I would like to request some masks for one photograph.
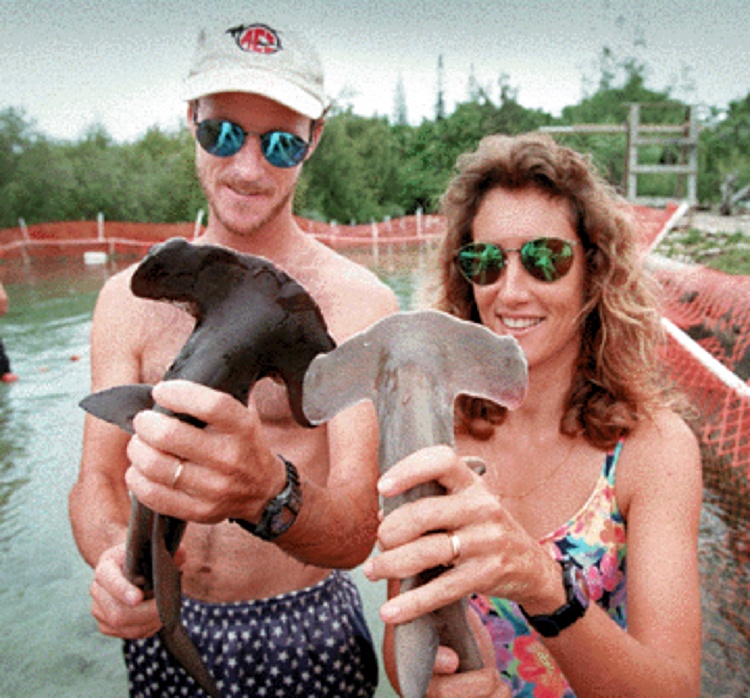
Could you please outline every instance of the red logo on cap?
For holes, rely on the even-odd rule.
[[[227,30],[227,33],[231,34],[240,49],[247,52],[251,52],[261,54],[274,54],[282,49],[281,42],[278,33],[274,30],[266,25],[260,24],[253,24],[248,26],[240,26]]]

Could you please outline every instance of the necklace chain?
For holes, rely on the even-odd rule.
[[[528,490],[519,494],[505,494],[499,491],[498,495],[502,501],[504,499],[515,500],[523,500],[538,490],[553,478],[552,477],[568,462],[578,442],[574,441],[564,457],[544,478]]]

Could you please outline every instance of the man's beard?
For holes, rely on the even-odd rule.
[[[221,207],[216,205],[214,198],[208,191],[206,187],[203,187],[208,200],[210,215],[215,216],[217,220],[224,229],[231,234],[240,237],[248,237],[253,235],[279,216],[283,210],[294,196],[297,180],[295,180],[289,188],[281,197],[267,212],[263,217],[259,218],[248,219],[247,223],[241,224],[234,223],[229,216],[225,217],[221,215]]]

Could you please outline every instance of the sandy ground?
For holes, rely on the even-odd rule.
[[[677,226],[679,228],[695,228],[707,233],[733,233],[741,229],[746,235],[750,235],[750,214],[728,216],[724,216],[711,212],[695,210],[686,214]]]

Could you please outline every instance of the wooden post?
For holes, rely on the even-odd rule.
[[[202,207],[198,212],[196,218],[194,226],[193,235],[193,239],[195,239],[199,236],[201,232],[202,224],[205,213],[204,209]]]
[[[690,142],[689,149],[690,152],[688,161],[690,169],[688,176],[688,192],[687,197],[691,207],[698,204],[697,181],[699,168],[698,157],[698,147],[699,127],[696,115],[696,108],[693,106],[689,106],[689,138]]]
[[[25,220],[22,216],[18,218],[19,227],[21,230],[23,239],[23,243],[21,247],[21,251],[22,257],[26,266],[30,265],[30,260],[29,253],[27,248],[30,242],[30,238]]]
[[[638,137],[640,118],[640,105],[636,103],[632,103],[629,108],[627,137],[626,186],[626,197],[628,201],[635,201],[637,197]]]

